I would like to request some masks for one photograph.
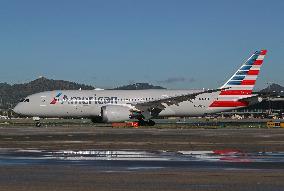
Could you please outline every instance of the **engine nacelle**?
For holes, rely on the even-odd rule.
[[[102,121],[107,123],[114,122],[123,122],[130,119],[132,113],[130,108],[126,106],[114,105],[106,105],[108,106],[103,106],[101,109],[101,113]]]

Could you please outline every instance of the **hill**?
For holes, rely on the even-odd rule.
[[[92,86],[61,80],[55,80],[49,79],[42,77],[28,83],[11,85],[6,83],[0,83],[0,108],[3,109],[13,108],[14,107],[16,103],[18,103],[20,99],[32,94],[44,91],[59,90],[66,90],[87,89],[94,89],[94,87]]]
[[[123,86],[121,86],[113,89],[116,90],[137,90],[152,89],[166,89],[163,87],[159,86],[155,86],[148,83],[134,83],[136,84],[132,84]]]
[[[42,77],[27,83],[21,84],[16,84],[12,85],[5,83],[0,83],[0,109],[6,109],[13,108],[19,101],[21,99],[29,95],[40,92],[44,91],[61,90],[77,90],[81,88],[83,90],[90,90],[94,89],[94,87],[89,85],[79,84],[78,83],[61,80],[57,80],[49,79]],[[125,90],[158,89],[165,89],[162,87],[158,86],[154,86],[147,83],[135,83],[137,84],[128,85],[115,88],[113,89],[116,90]]]
[[[280,85],[274,83],[270,85],[264,89],[259,92],[279,92],[284,91],[284,87]]]

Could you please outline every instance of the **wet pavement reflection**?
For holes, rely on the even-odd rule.
[[[236,149],[231,149],[207,151],[180,151],[174,152],[161,150],[157,151],[133,150],[57,150],[19,149],[0,149],[0,166],[7,165],[36,165],[40,164],[51,165],[82,165],[95,167],[102,170],[106,169],[121,170],[141,170],[157,168],[179,168],[220,169],[257,169],[284,169],[284,152],[264,152],[246,153]]]

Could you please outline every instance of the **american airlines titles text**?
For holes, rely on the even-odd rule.
[[[96,104],[117,104],[118,100],[118,97],[110,97],[106,96],[102,97],[97,97],[96,93],[94,96],[87,97],[83,96],[71,96],[63,95],[62,99],[58,98],[54,98],[58,104],[59,103],[64,104],[64,103],[71,104],[81,104],[85,105]]]

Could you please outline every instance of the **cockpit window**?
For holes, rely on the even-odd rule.
[[[24,98],[19,101],[21,102],[29,102],[29,101],[28,97],[27,99],[25,99]]]

